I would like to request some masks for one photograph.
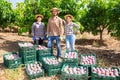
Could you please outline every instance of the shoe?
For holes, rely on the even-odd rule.
[[[59,62],[62,62],[62,59],[59,57],[57,58]]]

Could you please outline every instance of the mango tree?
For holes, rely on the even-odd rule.
[[[5,0],[1,0],[0,5],[0,25],[3,29],[8,26],[11,28],[11,23],[15,22],[14,21],[14,17],[15,19],[14,13],[12,8],[12,4]]]
[[[85,31],[90,32],[91,32],[95,35],[98,35],[96,34],[100,33],[100,43],[104,42],[103,41],[103,31],[107,28],[108,28],[111,23],[110,22],[110,18],[108,18],[112,15],[109,13],[109,10],[111,10],[111,7],[108,7],[113,5],[109,5],[109,1],[107,0],[92,0],[94,1],[90,1],[89,5],[87,6],[88,10],[87,10],[85,15],[80,19],[82,20],[80,20],[82,24],[85,28]]]

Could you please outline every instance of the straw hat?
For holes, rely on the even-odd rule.
[[[64,17],[66,21],[67,17],[70,17],[73,21],[74,17],[70,14],[68,14],[64,16]]]
[[[50,10],[52,12],[54,10],[58,11],[57,12],[61,11],[57,8],[55,7]]]
[[[35,16],[36,20],[38,17],[41,17],[43,20],[44,16],[40,14],[36,14]]]

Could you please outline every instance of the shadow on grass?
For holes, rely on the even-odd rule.
[[[102,65],[111,66],[120,66],[120,51],[119,53],[115,53],[115,51],[113,50],[109,50],[105,49],[107,50],[103,49],[105,50],[97,49],[90,49],[82,47],[78,47],[77,49],[79,50],[79,54],[86,53],[87,54],[91,53],[95,53],[98,61],[100,60],[98,59],[102,60],[101,59],[105,62],[102,63],[106,63]]]
[[[20,40],[14,41],[5,40],[2,44],[1,43],[0,49],[8,52],[17,51],[18,51],[18,42],[24,42]],[[25,42],[26,42],[26,41],[25,40]]]

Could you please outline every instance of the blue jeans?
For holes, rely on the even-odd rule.
[[[70,35],[66,35],[66,51],[69,51],[71,47],[71,50],[75,50],[75,40],[76,38],[74,34]]]
[[[51,48],[51,54],[53,57],[53,52],[52,45],[54,40],[56,40],[57,50],[57,57],[60,57],[61,55],[61,51],[60,40],[60,36],[49,36],[48,39],[48,48]]]

